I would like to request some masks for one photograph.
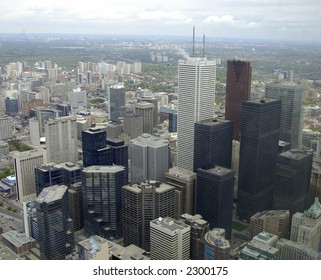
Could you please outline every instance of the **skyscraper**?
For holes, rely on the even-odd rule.
[[[57,163],[68,162],[66,161],[76,162],[78,159],[77,131],[77,116],[68,116],[66,117],[57,118],[53,120],[49,120],[45,122],[45,130],[46,142],[47,158],[48,162]]]
[[[195,123],[194,146],[194,172],[197,172],[197,168],[207,169],[211,168],[217,165],[228,168],[231,168],[232,149],[233,124],[231,121],[222,119],[208,119]]]
[[[125,113],[125,91],[124,86],[123,84],[119,84],[117,85],[113,85],[108,88],[108,102],[109,100],[108,107],[109,119],[115,122],[119,121],[119,118],[124,117]]]
[[[69,92],[69,100],[71,108],[71,114],[75,115],[77,112],[82,111],[86,111],[87,107],[87,95],[86,91],[82,91],[80,88],[76,88],[78,89],[75,89],[71,92]]]
[[[5,113],[6,115],[10,115],[14,116],[14,115],[18,114],[19,110],[19,108],[18,99],[13,97],[6,97],[5,102]]]
[[[123,140],[115,139],[108,139],[107,138],[106,143],[109,147],[111,147],[113,154],[113,164],[119,165],[125,167],[126,171],[125,184],[128,184],[128,145],[125,145],[125,143]]]
[[[38,228],[39,239],[38,239],[40,250],[40,257],[44,260],[65,260],[66,255],[70,254],[74,246],[74,242],[73,233],[71,225],[72,220],[68,218],[68,196],[67,187],[63,185],[56,185],[50,187],[44,188],[37,198],[34,203],[35,205]]]
[[[55,166],[55,165],[51,163],[49,164],[39,165],[35,166],[35,171],[36,191],[37,195],[39,195],[44,188],[50,186],[56,185],[63,184],[63,172],[62,167]]]
[[[136,139],[130,140],[131,152],[131,183],[146,181],[144,180],[156,180],[164,183],[165,177],[165,173],[169,168],[169,147],[167,142],[162,139],[158,137],[147,134],[143,134]]]
[[[278,155],[277,157],[275,181],[275,187],[273,201],[273,209],[289,209],[292,215],[298,212],[303,212],[309,205],[309,198],[311,174],[313,157],[313,153],[309,151],[291,150]]]
[[[301,87],[295,85],[274,83],[272,84],[267,84],[265,87],[265,96],[268,98],[280,100],[282,101],[281,111],[280,126],[280,132],[279,139],[291,143],[292,148],[297,149],[301,147],[302,138],[303,118],[302,101],[302,97],[303,91]]]
[[[11,117],[9,117],[3,116],[5,117],[0,117],[0,140],[7,140],[12,138],[13,136],[12,132],[13,128],[13,121]]]
[[[175,195],[176,199],[175,208],[175,219],[179,219],[182,214],[187,213],[191,215],[194,214],[195,206],[196,179],[197,175],[193,172],[189,170],[182,168],[174,167],[170,169],[165,174],[165,182],[175,187]]]
[[[27,202],[36,198],[36,191],[35,170],[35,166],[40,165],[47,163],[46,156],[46,151],[42,149],[32,150],[24,152],[14,152],[13,156],[15,175],[16,173],[17,192],[18,200],[21,202]]]
[[[238,184],[237,205],[236,214],[241,219],[249,220],[252,215],[256,213],[267,209],[271,209],[273,197],[273,187],[275,172],[276,160],[278,152],[278,148],[281,107],[281,101],[269,99],[257,99],[243,102],[242,115],[239,169]]]
[[[174,187],[167,184],[156,181],[149,181],[125,186],[122,189],[122,202],[123,231],[124,245],[127,246],[131,244],[134,244],[148,251],[150,250],[150,222],[157,217],[164,216],[174,217],[175,205],[175,191]]]
[[[242,103],[244,101],[250,100],[251,87],[251,83],[252,67],[251,62],[247,61],[235,60],[228,60],[227,63],[226,95],[225,112],[225,119],[233,121],[233,140],[239,141],[241,129]]]
[[[160,217],[150,222],[150,231],[151,249],[150,248],[151,255],[152,260],[188,260],[190,252],[190,226],[182,222],[169,217],[163,218]]]
[[[126,134],[133,139],[137,138],[139,135],[143,134],[143,116],[139,115],[125,115],[124,118],[123,127],[125,135]]]
[[[214,114],[215,87],[216,73],[216,61],[209,61],[205,58],[199,58],[193,57],[186,60],[179,60],[178,65],[178,90],[179,94],[178,105],[177,134],[178,132],[177,153],[177,166],[190,170],[193,170],[194,145],[194,124],[202,120],[213,118]]]
[[[135,105],[135,114],[143,117],[143,132],[146,133],[152,134],[153,133],[154,121],[154,105],[151,103],[146,102],[142,102]]]
[[[113,152],[111,148],[106,146],[106,131],[102,130],[98,128],[91,128],[82,132],[82,138],[83,160],[83,166],[85,167],[95,165],[111,165],[113,162]]]
[[[145,102],[150,103],[154,105],[153,110],[153,126],[156,126],[158,122],[158,99],[154,97],[150,96],[146,96],[148,97],[142,97],[137,99],[137,102]]]
[[[82,170],[82,186],[84,218],[84,232],[87,237],[96,234],[106,238],[119,237],[122,235],[122,222],[121,217],[122,201],[121,194],[123,185],[124,187],[125,173],[125,167],[115,165],[111,166],[93,166],[87,167]]]
[[[210,223],[211,228],[216,227],[224,228],[226,232],[226,238],[231,240],[232,225],[233,205],[234,183],[234,171],[220,166],[216,166],[208,170],[198,169],[197,174],[196,203],[196,213],[202,215],[202,217]]]
[[[191,229],[190,234],[190,259],[195,260],[203,260],[204,258],[204,253],[205,237],[207,233],[210,229],[210,225],[209,224],[206,220],[202,219],[201,215],[197,214],[193,216],[189,214],[185,213],[180,216],[180,220],[189,225],[190,225]]]

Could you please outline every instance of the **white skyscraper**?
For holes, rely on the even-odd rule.
[[[66,116],[68,117],[63,117],[52,120],[48,120],[45,124],[46,145],[47,155],[48,162],[59,163],[70,161],[75,163],[78,159],[77,133],[77,116]]]
[[[192,57],[187,60],[179,60],[178,65],[178,118],[177,131],[178,135],[177,150],[177,166],[190,170],[193,170],[194,141],[194,124],[197,122],[214,117],[215,86],[216,74],[216,61],[208,61],[206,58]]]
[[[15,174],[16,174],[17,192],[18,200],[21,202],[27,202],[36,198],[36,193],[35,170],[35,165],[42,165],[47,163],[46,158],[46,151],[43,149],[35,149],[30,151],[20,152],[14,152],[13,155]]]

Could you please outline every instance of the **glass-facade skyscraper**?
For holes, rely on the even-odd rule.
[[[233,127],[233,123],[231,121],[222,119],[208,119],[199,122],[195,124],[194,149],[194,172],[197,172],[197,168],[207,169],[212,168],[216,165],[223,166],[221,167],[231,168],[232,148]]]
[[[233,122],[233,140],[239,141],[241,129],[242,103],[244,101],[250,100],[251,87],[251,83],[252,67],[251,62],[247,61],[235,60],[228,60],[227,63],[226,95],[225,112],[225,119],[229,120]]]
[[[40,257],[44,260],[64,260],[67,255],[71,253],[74,246],[74,240],[72,226],[72,220],[68,218],[68,195],[67,186],[61,185],[55,185],[50,187],[44,188],[34,202],[36,213],[38,232],[38,241],[40,249]]]
[[[241,133],[240,150],[239,169],[238,184],[237,205],[236,214],[241,219],[249,220],[252,215],[260,211],[271,209],[273,197],[273,186],[274,182],[276,161],[278,152],[279,135],[281,108],[281,101],[266,98],[247,101],[243,102],[242,112]]]
[[[122,208],[122,200],[121,196],[122,188],[125,184],[125,177],[126,169],[122,166],[112,165],[114,166],[93,166],[87,167],[82,170],[82,188],[83,200],[84,222],[84,232],[86,236],[97,235],[107,238],[120,237],[122,234],[122,216],[121,212]]]

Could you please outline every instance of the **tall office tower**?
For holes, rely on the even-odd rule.
[[[87,95],[86,91],[83,91],[79,88],[77,88],[70,92],[69,93],[69,100],[71,108],[71,114],[74,115],[78,113],[76,112],[82,111],[86,111],[87,109]]]
[[[233,60],[228,60],[227,63],[226,93],[225,114],[225,119],[229,120],[233,122],[233,140],[240,140],[241,127],[242,105],[243,101],[250,100],[251,86],[252,65],[250,61]]]
[[[295,85],[287,85],[276,83],[271,84],[267,84],[265,87],[265,96],[268,98],[280,100],[282,101],[281,111],[280,126],[280,132],[279,139],[291,143],[293,149],[298,149],[301,147],[302,135],[303,123],[302,96],[303,92],[302,88]]]
[[[234,184],[234,171],[220,166],[216,166],[208,170],[206,170],[199,168],[197,171],[196,205],[196,213],[202,215],[204,219],[208,221],[212,227],[219,227],[225,229],[227,239],[231,239],[232,224],[233,206]]]
[[[89,86],[92,82],[92,73],[89,69],[86,74],[86,82]]]
[[[63,179],[64,186],[65,185],[69,187],[69,186],[76,183],[81,182],[81,170],[82,170],[81,166],[71,162],[66,162],[55,166],[62,167]]]
[[[143,134],[137,138],[130,141],[131,153],[131,183],[146,181],[144,180],[156,180],[164,183],[165,177],[165,172],[167,172],[169,168],[169,148],[168,143],[164,140],[158,137],[147,134]]]
[[[5,102],[5,113],[6,115],[10,115],[14,116],[14,115],[18,114],[19,110],[19,108],[18,99],[13,97],[6,97]]]
[[[273,201],[273,209],[289,209],[292,215],[298,212],[302,212],[309,207],[309,198],[311,174],[312,169],[313,155],[311,151],[291,150],[278,155],[277,158],[275,180],[275,185]]]
[[[128,174],[129,170],[128,165],[128,145],[125,145],[125,143],[123,140],[113,139],[108,139],[107,138],[106,143],[109,147],[111,147],[113,154],[113,164],[119,165],[125,167],[126,171],[125,184],[128,184]]]
[[[133,115],[125,115],[124,118],[123,127],[125,135],[126,134],[133,139],[134,139],[143,134],[143,116]]]
[[[94,235],[89,238],[78,243],[78,251],[79,259],[82,260],[108,260],[109,256],[109,245],[108,240],[96,235]]]
[[[62,167],[58,167],[53,164],[54,163],[50,163],[48,164],[44,164],[35,166],[35,174],[36,192],[38,196],[44,188],[50,186],[56,185],[63,184],[63,172]]]
[[[194,140],[194,172],[197,172],[197,168],[208,169],[212,168],[216,165],[223,166],[221,167],[231,168],[232,148],[233,124],[231,121],[222,119],[208,119],[195,123]]]
[[[77,74],[77,84],[81,86],[81,84],[82,86],[84,82],[83,73],[79,72]]]
[[[109,119],[114,122],[118,122],[120,118],[124,117],[126,108],[125,107],[125,92],[124,85],[122,84],[116,84],[118,85],[113,85],[108,88],[107,90],[109,103],[108,104],[108,109]]]
[[[102,130],[98,128],[90,128],[87,130],[82,132],[82,139],[83,161],[83,166],[85,167],[95,165],[112,165],[113,161],[113,152],[111,148],[106,146],[106,131]]]
[[[190,234],[190,259],[195,260],[203,260],[204,258],[204,253],[205,237],[206,233],[210,230],[210,226],[208,222],[202,219],[202,216],[197,214],[193,216],[189,214],[185,213],[180,216],[180,220],[181,220],[186,224],[190,225],[191,229]]]
[[[278,152],[278,145],[281,109],[281,101],[268,99],[259,99],[243,102],[242,113],[242,125],[241,130],[240,153],[239,170],[238,183],[237,206],[236,213],[239,218],[249,221],[251,216],[258,212],[272,208],[273,196],[273,187],[275,172],[276,160]]]
[[[84,233],[87,237],[96,234],[106,238],[120,237],[122,234],[122,223],[121,219],[122,201],[121,193],[125,178],[125,167],[114,165],[112,166],[93,166],[87,167],[82,170],[82,186],[83,200],[84,222]]]
[[[186,213],[190,214],[194,214],[195,204],[196,179],[196,173],[186,169],[177,167],[170,168],[165,174],[165,182],[175,187],[175,197],[176,201],[175,206],[175,218],[178,219],[182,214]]]
[[[135,105],[135,114],[143,117],[143,133],[147,133],[151,134],[153,133],[154,121],[154,105],[151,103],[146,102],[142,102]]]
[[[150,96],[146,96],[148,97],[142,97],[137,99],[138,104],[139,103],[144,102],[150,103],[154,105],[153,110],[153,125],[154,127],[157,126],[158,122],[158,99],[154,97]]]
[[[163,218],[160,217],[150,222],[150,247],[151,259],[156,260],[188,260],[190,252],[190,226],[182,222],[169,217]]]
[[[225,239],[225,230],[221,228],[213,228],[212,230],[207,232],[205,236],[205,240],[204,257],[205,260],[229,260],[230,258],[230,251],[231,247],[229,241]]]
[[[71,184],[68,189],[69,210],[69,215],[73,222],[73,231],[77,231],[83,228],[84,224],[83,206],[82,191],[82,184],[83,183],[79,182],[77,183]]]
[[[38,123],[39,121],[39,129],[40,137],[45,137],[45,123],[49,120],[53,120],[59,117],[59,112],[60,111],[51,109],[43,108],[37,108],[36,112]]]
[[[46,151],[42,149],[36,149],[32,150],[23,152],[14,152],[13,154],[14,168],[16,176],[17,192],[17,197],[20,202],[27,202],[36,198],[36,191],[35,170],[35,166],[40,165],[47,163],[46,156]]]
[[[11,117],[0,117],[0,140],[7,140],[12,138],[13,137],[12,133],[13,127],[13,122]]]
[[[264,210],[266,211],[259,212],[254,215],[250,218],[249,235],[251,239],[255,236],[264,231],[278,236],[280,238],[289,238],[290,228],[290,214],[289,210]]]
[[[288,240],[284,238],[282,238],[277,241],[276,246],[276,247],[279,251],[279,260],[321,260],[321,254],[318,252],[308,247],[304,244],[302,244]]]
[[[178,108],[177,131],[178,135],[177,148],[177,166],[193,171],[194,145],[194,124],[200,121],[214,117],[215,86],[216,74],[216,61],[208,61],[204,58],[199,58],[193,57],[188,60],[179,60],[178,65]]]
[[[56,108],[59,112],[59,115],[62,117],[69,116],[71,110],[71,106],[68,104],[56,104]]]
[[[77,124],[77,116],[68,116],[66,117],[57,118],[54,120],[50,120],[46,121],[45,126],[46,146],[47,154],[47,158],[48,162],[59,163],[70,161],[75,163],[78,159]]]
[[[123,233],[124,245],[127,246],[131,244],[134,244],[148,251],[150,250],[150,222],[157,217],[164,216],[174,217],[175,201],[175,191],[174,187],[167,184],[156,181],[145,181],[147,182],[130,185],[127,185],[122,188],[122,207],[123,229]]]
[[[291,233],[290,237],[291,241],[297,242],[320,253],[321,251],[321,204],[317,198],[315,198],[315,201],[308,210],[304,211],[304,213],[297,212],[292,216]]]
[[[56,185],[50,187],[44,188],[34,202],[35,206],[38,227],[40,254],[41,259],[46,260],[64,260],[67,255],[70,254],[74,246],[73,229],[72,231],[71,221],[68,217],[68,196],[67,187],[63,185]]]

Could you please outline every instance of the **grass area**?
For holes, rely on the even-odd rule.
[[[17,151],[21,152],[31,150],[31,148],[27,145],[17,140],[11,140],[13,141],[8,141],[9,146],[9,150],[12,151]]]
[[[233,221],[232,223],[232,227],[233,229],[238,231],[240,232],[246,229],[248,226],[240,223],[238,222]]]

